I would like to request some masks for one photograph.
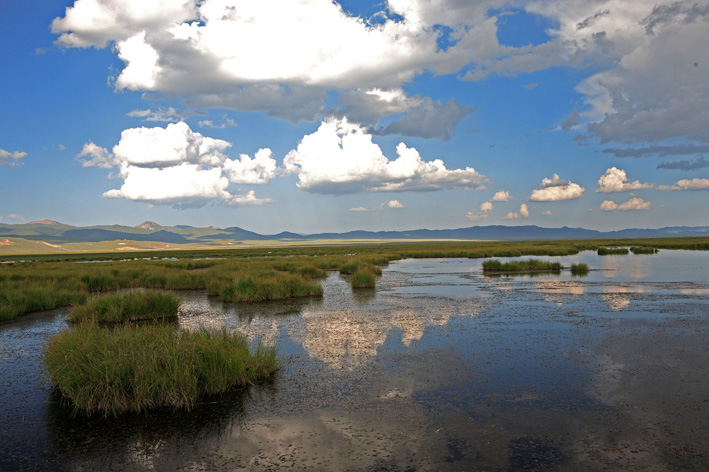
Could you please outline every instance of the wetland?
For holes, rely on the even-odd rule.
[[[308,288],[304,297],[236,304],[233,297],[210,296],[207,286],[179,292],[181,300],[176,323],[181,330],[197,332],[206,328],[239,333],[250,341],[276,346],[281,367],[272,380],[201,399],[190,411],[161,409],[104,418],[75,415],[55,392],[44,367],[43,353],[50,337],[69,328],[67,307],[24,315],[0,325],[0,375],[5,385],[0,392],[1,470],[615,470],[707,470],[709,460],[709,251],[662,250],[651,255],[628,254],[600,257],[594,248],[561,256],[534,256],[564,267],[586,263],[589,269],[584,275],[561,272],[488,277],[483,273],[483,260],[455,257],[398,259],[380,267],[375,287],[353,288],[352,273],[328,269],[319,280],[322,294]],[[206,262],[196,274],[206,278],[212,269]],[[523,257],[499,257],[501,263],[524,261]]]

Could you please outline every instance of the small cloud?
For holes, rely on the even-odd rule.
[[[568,131],[575,128],[579,125],[580,121],[580,115],[577,110],[574,109],[565,119],[560,126],[563,131]]]
[[[388,209],[400,209],[407,208],[398,200],[390,200],[389,202],[383,203],[373,208],[359,207],[350,208],[349,212],[369,212],[382,211]]]
[[[374,208],[356,207],[348,209],[351,212],[369,212],[378,211],[376,210],[378,209]]]
[[[62,145],[64,144],[59,144],[58,147],[59,150],[62,151],[66,150],[66,146]]]
[[[49,51],[47,49],[43,48],[37,48],[34,50],[34,54],[40,56],[45,54]]]
[[[690,180],[686,179],[679,180],[678,182],[671,186],[661,185],[657,187],[658,190],[667,191],[688,191],[709,190],[709,179],[694,178]]]
[[[705,168],[709,168],[709,161],[705,160],[706,159],[702,156],[695,161],[683,160],[665,163],[660,163],[657,167],[657,169],[662,169],[683,170],[688,171],[697,170]]]
[[[229,127],[238,127],[238,123],[234,120],[226,115],[224,115],[225,121],[219,124],[220,125],[215,124],[212,120],[202,120],[197,123],[202,128],[206,127],[214,129],[223,129]]]
[[[514,198],[509,194],[510,193],[501,188],[499,191],[495,193],[491,200],[491,201],[496,202],[505,202],[510,201]]]
[[[114,155],[105,148],[101,147],[90,141],[83,145],[82,151],[77,155],[76,160],[82,163],[82,167],[88,167],[111,168],[118,164],[118,162]],[[81,159],[88,157],[91,159]]]
[[[477,212],[469,212],[466,214],[466,218],[475,221],[486,220],[491,212],[493,211],[494,207],[491,201],[485,201],[479,206],[480,210]]]
[[[540,84],[537,83],[529,83],[522,86],[526,89],[531,90],[535,88]]]
[[[152,122],[167,122],[174,123],[182,120],[184,116],[184,112],[173,107],[170,107],[166,110],[161,108],[157,109],[133,110],[126,114],[127,116],[134,117],[143,118],[143,121]]]
[[[0,150],[0,166],[18,166],[23,164],[20,160],[28,155],[26,152],[16,151],[11,152],[1,149]]]
[[[142,100],[161,101],[165,98],[155,93],[151,92],[144,92],[141,97]]]
[[[12,213],[7,215],[7,218],[19,221],[23,223],[27,221],[26,220],[24,216],[17,214]]]
[[[529,198],[530,201],[539,201],[548,202],[578,199],[583,196],[585,189],[578,184],[562,180],[555,173],[551,179],[544,178],[540,188],[533,190]]]
[[[600,208],[603,211],[612,211],[616,210],[623,211],[648,210],[651,206],[651,203],[642,199],[643,198],[635,197],[619,205],[611,200],[605,200],[601,203]]]
[[[521,204],[519,212],[509,212],[505,217],[505,219],[517,219],[528,218],[530,215],[528,208],[526,204]]]
[[[626,192],[641,189],[650,189],[654,187],[654,184],[642,183],[637,180],[633,182],[629,182],[626,172],[627,171],[613,167],[606,170],[606,172],[599,179],[597,183],[598,187],[595,193],[611,193]]]
[[[552,214],[553,213],[549,210],[547,210],[542,213],[543,216],[551,216]]]

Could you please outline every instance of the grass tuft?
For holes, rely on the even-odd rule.
[[[588,274],[589,270],[589,268],[588,264],[584,263],[576,263],[571,265],[570,269],[572,274],[579,275],[584,275]]]
[[[275,348],[260,346],[251,351],[246,340],[242,335],[225,331],[178,331],[168,326],[139,326],[123,325],[113,329],[86,322],[64,331],[51,338],[45,351],[45,363],[51,380],[64,397],[68,399],[76,412],[109,416],[131,411],[136,412],[162,407],[192,409],[200,396],[224,392],[234,387],[251,384],[272,376],[279,367]]]
[[[117,294],[105,295],[91,298],[81,305],[73,306],[69,312],[68,321],[75,323],[92,322],[118,323],[122,322],[146,320],[160,320],[176,317],[180,303],[180,298],[172,293],[149,290],[149,291],[134,292],[127,294]]]

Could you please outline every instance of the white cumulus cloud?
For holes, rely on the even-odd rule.
[[[82,167],[89,167],[112,168],[120,163],[118,159],[111,153],[107,149],[97,145],[90,141],[84,144],[81,152],[77,156],[77,160],[82,163]]]
[[[511,194],[503,189],[500,189],[499,191],[495,193],[491,200],[491,201],[496,202],[505,202],[510,201],[514,198],[510,195]]]
[[[170,204],[180,207],[199,206],[213,200],[231,206],[271,204],[273,200],[257,198],[253,190],[245,191],[235,194],[229,189],[231,183],[242,184],[266,184],[276,175],[276,162],[269,149],[260,149],[253,158],[243,154],[233,161],[221,152],[232,146],[228,142],[208,137],[194,131],[184,122],[168,124],[165,128],[133,128],[122,131],[119,143],[113,147],[113,153],[91,142],[86,143],[79,157],[91,157],[83,162],[83,166],[119,167],[119,175],[124,181],[120,188],[107,191],[103,196],[107,198],[122,198],[154,204]]]
[[[10,152],[0,148],[0,165],[11,166],[15,166],[22,165],[21,159],[27,156],[27,152],[16,151]]]
[[[615,167],[611,167],[598,179],[598,187],[595,193],[606,193],[627,192],[642,189],[649,189],[654,187],[654,184],[642,183],[638,180],[630,182],[626,174],[626,171]]]
[[[520,208],[518,212],[514,212],[510,211],[505,217],[505,219],[518,219],[527,218],[531,215],[530,214],[529,210],[526,204],[521,204]]]
[[[680,180],[671,186],[664,185],[658,186],[658,190],[669,191],[688,191],[705,190],[709,190],[709,179],[694,178],[690,180],[688,179],[684,179]]]
[[[483,188],[490,180],[470,167],[463,169],[447,169],[442,160],[424,161],[416,150],[401,143],[397,146],[398,159],[390,160],[384,156],[380,147],[372,141],[372,136],[364,131],[360,125],[350,123],[345,119],[333,118],[323,121],[317,131],[303,138],[296,149],[290,151],[284,159],[285,171],[298,175],[299,180],[297,186],[301,189],[316,193],[331,194],[356,193],[366,191],[424,191],[450,188],[471,190]]]
[[[389,202],[383,203],[377,206],[372,208],[362,207],[354,207],[349,209],[350,212],[367,212],[382,211],[388,209],[400,209],[407,208],[398,200],[390,200]]]
[[[273,159],[271,150],[267,148],[257,150],[253,159],[245,154],[241,154],[239,160],[232,160],[227,158],[224,163],[224,171],[231,182],[239,184],[264,184],[269,182],[275,177],[277,164],[275,159]]]
[[[635,197],[623,203],[617,204],[611,200],[605,200],[600,204],[600,209],[604,211],[612,211],[617,210],[621,211],[640,210],[647,210],[651,208],[651,203],[642,199],[643,198]]]
[[[586,190],[583,187],[575,183],[563,180],[555,173],[552,178],[544,178],[540,188],[533,190],[529,198],[530,201],[537,201],[548,202],[568,200],[581,198]]]

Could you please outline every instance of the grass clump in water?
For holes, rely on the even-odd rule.
[[[376,272],[365,268],[358,270],[352,275],[351,284],[353,288],[372,288],[376,286]]]
[[[551,262],[532,259],[520,261],[511,261],[504,263],[496,259],[494,259],[483,262],[483,272],[560,272],[562,268],[561,262]]]
[[[596,253],[600,256],[607,255],[625,255],[629,254],[629,250],[627,248],[619,247],[607,248],[609,247],[599,247]]]
[[[589,267],[588,264],[584,263],[576,263],[571,265],[570,269],[572,274],[577,275],[587,275],[589,271]]]
[[[634,254],[654,254],[658,252],[659,252],[659,250],[655,248],[651,247],[637,246],[631,246],[630,251]]]
[[[68,320],[75,323],[92,322],[118,323],[132,321],[165,319],[177,316],[178,309],[180,304],[180,298],[171,293],[150,290],[125,294],[114,294],[100,296],[88,299],[85,303],[72,307],[69,313]]]
[[[224,331],[179,331],[167,326],[140,326],[122,325],[113,329],[87,323],[62,332],[51,338],[45,352],[45,363],[52,382],[65,398],[69,400],[76,412],[109,416],[131,411],[136,412],[162,407],[191,409],[202,395],[221,393],[238,386],[248,385],[272,376],[279,367],[275,348],[258,345],[252,351],[243,335]]]

